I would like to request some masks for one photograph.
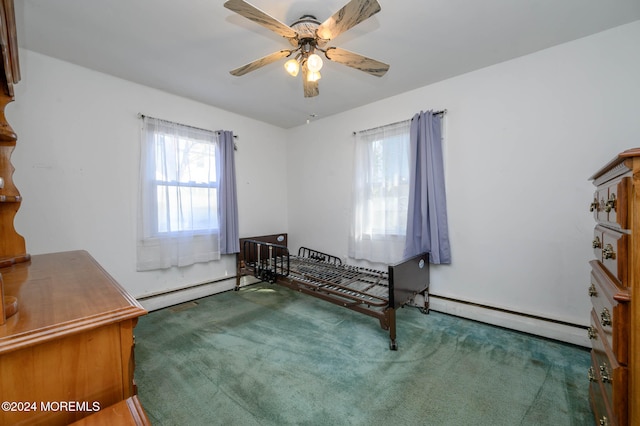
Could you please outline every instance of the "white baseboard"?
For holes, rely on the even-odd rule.
[[[440,312],[502,327],[534,335],[552,339],[584,347],[591,348],[591,344],[585,328],[543,319],[493,309],[486,307],[461,302],[430,295],[430,309]]]
[[[584,328],[514,313],[504,311],[430,295],[430,309],[440,312],[489,324],[560,341],[589,348],[591,344]],[[230,290],[235,287],[235,277],[214,282],[201,284],[188,287],[150,295],[138,298],[142,306],[149,311],[153,311]],[[241,278],[241,286],[252,284],[258,281],[254,277],[246,276]],[[422,299],[417,305],[424,306]]]
[[[212,282],[194,285],[169,291],[152,294],[137,298],[138,302],[149,312],[201,298],[226,291],[233,290],[236,282],[234,277],[233,277]],[[246,285],[247,281],[244,276],[241,280],[241,286]]]

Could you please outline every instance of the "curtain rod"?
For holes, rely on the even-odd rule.
[[[396,122],[372,128],[359,131],[358,132],[354,131],[352,135],[356,135],[358,133],[371,130],[375,130],[383,127],[396,125],[399,124],[407,122],[412,120],[412,117],[411,119],[403,120]],[[447,113],[447,109],[443,109],[443,110],[433,112],[433,115],[444,115]]]
[[[182,126],[202,131],[213,132],[209,129],[205,129],[193,126],[180,123],[176,123],[171,121],[145,115],[141,113],[138,113],[137,115],[139,119],[148,118],[152,118],[157,120],[164,121],[170,123],[180,124]],[[233,134],[235,135],[232,136],[236,139],[238,138],[238,135]],[[220,131],[214,131],[217,133]]]

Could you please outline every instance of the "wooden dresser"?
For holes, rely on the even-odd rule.
[[[147,312],[113,280],[87,252],[79,251],[32,256],[27,253],[25,239],[14,229],[14,219],[22,201],[22,196],[14,184],[11,155],[16,146],[17,136],[5,118],[4,109],[14,98],[14,86],[20,79],[14,8],[13,0],[0,0],[0,405],[0,425],[65,425],[89,417],[83,424],[117,424],[114,419],[128,413],[135,424],[148,424],[138,400],[134,396],[133,330],[139,316]]]
[[[99,264],[84,250],[32,256],[30,261],[14,264],[0,269],[6,293],[17,297],[20,305],[16,314],[8,318],[5,324],[0,326],[0,404],[0,425],[34,424],[67,425],[127,399],[135,394],[134,383],[133,330],[139,316],[146,314],[145,310],[101,268]]]
[[[595,259],[591,261],[591,280],[588,290],[592,303],[591,324],[588,331],[592,344],[592,364],[588,373],[590,384],[590,398],[597,425],[640,425],[640,299],[638,295],[640,291],[640,147],[622,152],[594,174],[591,179],[596,187],[591,207],[596,223],[594,230],[593,245]]]

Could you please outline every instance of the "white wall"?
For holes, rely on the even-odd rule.
[[[410,118],[418,111],[448,109],[445,121],[445,162],[452,256],[452,265],[432,267],[432,294],[581,325],[588,325],[590,304],[586,291],[589,280],[588,260],[592,258],[591,241],[594,222],[588,210],[593,188],[588,179],[594,171],[621,151],[640,144],[640,120],[637,113],[640,94],[640,21],[618,28],[451,79],[290,130],[288,144],[290,243],[293,247],[308,245],[346,258],[353,154],[353,132]],[[500,320],[501,325],[511,326],[511,317]],[[426,65],[438,58],[425,58]]]
[[[287,227],[286,192],[269,190],[275,185],[286,185],[286,132],[282,129],[221,110],[44,56],[27,50],[20,50],[22,79],[15,89],[15,101],[6,108],[7,119],[18,135],[17,145],[11,159],[15,167],[14,180],[24,200],[15,220],[16,230],[25,237],[28,252],[33,255],[50,252],[83,249],[89,251],[107,271],[136,297],[236,275],[234,256],[225,256],[222,261],[183,268],[141,273],[135,271],[136,225],[136,204],[141,120],[136,117],[139,113],[212,130],[233,130],[239,137],[236,158],[241,235],[280,232]],[[266,164],[271,171],[269,180],[263,178]]]
[[[16,228],[26,239],[30,254],[85,248],[136,297],[235,275],[233,259],[158,272],[135,273],[135,223],[140,113],[211,129],[231,129],[240,136],[237,156],[240,226],[242,236],[289,231],[291,248],[306,245],[347,258],[353,139],[352,132],[410,118],[418,110],[446,108],[445,145],[448,203],[453,265],[432,267],[432,294],[586,326],[590,307],[586,293],[593,221],[587,209],[593,192],[587,177],[620,151],[639,144],[640,127],[637,104],[640,99],[640,22],[635,23],[461,76],[289,130],[280,129],[250,119],[23,50],[21,54],[22,81],[16,87],[16,101],[7,107],[6,116],[19,137],[12,161],[16,168],[14,179],[25,200],[16,218]],[[495,323],[534,332],[539,323],[503,315]],[[448,307],[454,313],[474,317],[476,308]],[[287,191],[271,191],[272,185],[287,187]],[[265,168],[270,169],[269,179],[264,179]]]

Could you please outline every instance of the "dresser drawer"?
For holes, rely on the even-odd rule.
[[[598,223],[606,223],[608,220],[608,214],[605,210],[605,204],[608,198],[608,187],[598,187],[594,193],[593,201],[590,206],[590,210],[593,214],[594,220]]]
[[[595,307],[591,312],[591,321],[588,330],[588,336],[593,347],[597,344],[606,347],[609,352],[613,353],[617,361],[622,365],[627,365],[629,357],[628,345],[628,341],[624,339],[624,336],[619,336],[624,333],[616,333],[616,338],[613,337],[613,333],[611,331],[612,327],[605,327],[609,329],[608,333],[602,325],[602,314],[598,314]]]
[[[626,366],[629,358],[629,323],[630,319],[629,306],[630,299],[628,289],[619,289],[603,269],[602,264],[597,261],[590,262],[592,268],[591,275],[591,283],[589,287],[589,293],[593,307],[591,325],[588,335],[601,338],[616,356],[617,361]]]
[[[631,186],[629,177],[625,177],[608,186],[608,195],[603,207],[607,217],[606,221],[609,226],[617,227],[623,229],[629,229],[628,216],[628,208],[629,190]]]
[[[630,177],[620,177],[620,178],[602,185],[596,189],[593,200],[590,206],[590,210],[593,214],[596,221],[609,227],[620,229],[629,229],[628,216],[628,202],[631,185]]]
[[[610,403],[601,384],[598,365],[593,352],[591,355],[592,361],[588,372],[589,384],[589,393],[591,404],[597,424],[602,425],[607,425],[611,426],[615,425]]]
[[[629,235],[625,233],[607,228],[602,226],[596,226],[594,232],[593,247],[595,256],[605,267],[610,273],[614,277],[618,280],[622,287],[628,287],[628,247]]]
[[[605,403],[609,405],[612,411],[615,415],[613,418],[615,424],[626,425],[628,420],[627,410],[628,404],[628,371],[627,367],[620,365],[603,344],[601,340],[594,340],[592,351],[592,364],[589,371],[589,377],[592,383],[600,383],[604,398]]]

